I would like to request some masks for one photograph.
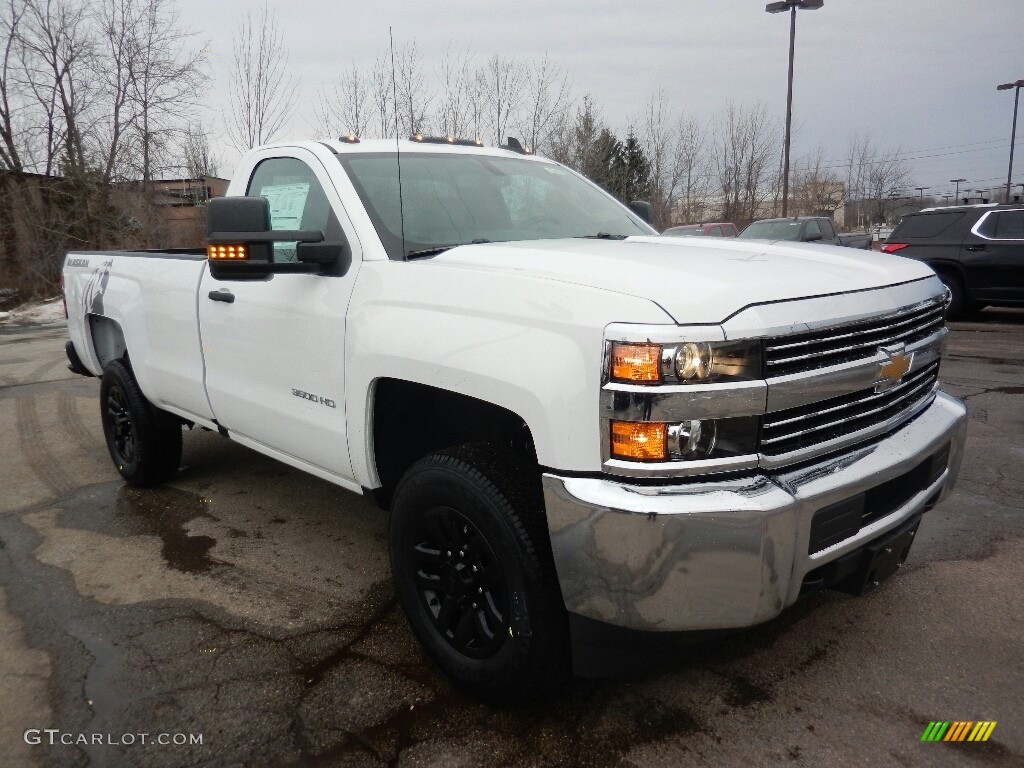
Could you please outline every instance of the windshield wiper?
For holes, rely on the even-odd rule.
[[[467,244],[468,243],[457,243],[451,244],[439,245],[424,249],[409,251],[405,254],[407,258],[414,258],[430,256],[439,254],[456,247]],[[475,238],[468,244],[479,244],[492,242],[485,238]]]
[[[619,240],[623,240],[627,238],[627,235],[616,234],[612,234],[605,232],[599,232],[593,235],[587,235],[577,236],[577,239],[596,239]]]

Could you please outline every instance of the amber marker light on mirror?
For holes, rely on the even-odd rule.
[[[213,260],[247,260],[249,257],[249,252],[247,246],[242,244],[230,245],[210,244],[208,247],[208,259]]]
[[[612,458],[643,461],[665,461],[668,457],[666,440],[667,434],[666,424],[662,422],[629,422],[612,420],[610,424]]]
[[[610,356],[610,375],[613,380],[623,382],[644,383],[658,382],[660,378],[661,345],[652,344],[641,344],[613,343]]]

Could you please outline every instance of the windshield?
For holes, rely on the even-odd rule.
[[[776,220],[755,222],[751,224],[740,233],[739,238],[773,240],[789,240],[796,241],[800,239],[800,232],[801,222],[792,220]]]
[[[704,236],[703,228],[692,228],[688,229],[671,229],[667,230],[662,233],[664,236],[681,237]]]
[[[575,237],[621,237],[656,234],[644,222],[587,181],[559,165],[532,160],[468,154],[402,153],[401,158],[401,208],[398,193],[399,171],[395,153],[338,154],[339,161],[348,174],[391,259],[430,254],[459,244]]]

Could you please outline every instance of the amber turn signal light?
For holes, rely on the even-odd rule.
[[[242,244],[234,245],[209,244],[208,247],[208,259],[213,260],[247,260],[249,257],[249,252],[247,246]]]
[[[628,422],[611,420],[611,458],[645,461],[665,461],[668,457],[666,438],[667,434],[667,425],[662,422]]]
[[[611,351],[610,375],[613,380],[624,382],[658,382],[660,378],[661,345],[652,344],[639,344],[613,343]]]

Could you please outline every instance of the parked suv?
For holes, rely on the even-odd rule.
[[[905,216],[882,247],[883,252],[923,261],[934,270],[951,293],[951,302],[947,311],[948,318],[989,305],[1024,305],[1024,206],[1019,204],[1003,205],[990,204],[925,209]]]

